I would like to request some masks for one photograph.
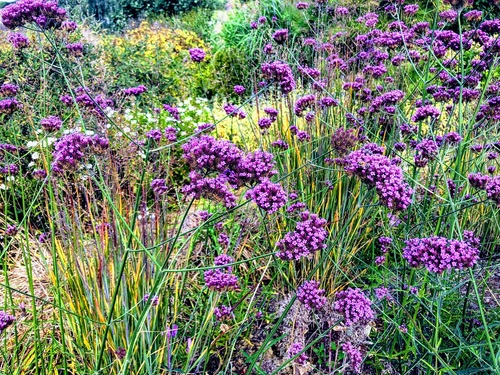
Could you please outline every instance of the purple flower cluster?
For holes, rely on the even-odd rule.
[[[424,167],[431,161],[435,159],[438,153],[439,147],[435,140],[429,139],[425,139],[418,143],[415,148],[416,154],[414,157],[414,162],[417,167]]]
[[[345,325],[350,326],[359,322],[366,322],[374,318],[375,314],[371,308],[371,302],[359,288],[349,288],[346,290],[336,293],[334,308],[337,312],[342,314],[345,319]]]
[[[231,181],[234,186],[251,185],[262,182],[267,178],[277,173],[277,172],[274,168],[275,166],[274,155],[270,153],[259,150],[248,153],[243,157],[241,157],[236,168],[231,172]]]
[[[449,240],[445,238],[437,236],[426,238],[414,238],[406,241],[406,246],[403,250],[403,256],[408,262],[411,267],[417,267],[424,266],[431,272],[440,273],[452,269],[461,270],[465,268],[471,267],[476,263],[479,258],[479,251],[475,245],[478,241],[474,241],[474,245],[470,242],[455,240]]]
[[[246,118],[247,114],[236,106],[232,104],[228,103],[224,105],[223,108],[227,115],[228,115],[232,117],[239,117],[237,118],[242,119]]]
[[[315,95],[311,94],[298,98],[295,104],[294,108],[294,112],[297,116],[301,116],[303,111],[308,108],[310,108],[315,104],[316,100],[316,99]]]
[[[178,109],[178,108],[175,107],[168,104],[164,104],[163,106],[164,108],[175,120],[180,121],[180,113]]]
[[[236,206],[236,197],[230,189],[228,185],[228,177],[221,175],[214,177],[204,177],[196,171],[193,171],[189,173],[190,182],[183,187],[182,191],[186,196],[190,196],[196,199],[204,198],[214,200],[214,201],[223,203],[228,208],[232,208]]]
[[[482,173],[470,173],[468,179],[470,184],[477,189],[486,191],[487,197],[500,206],[500,176],[496,176],[492,177],[485,175],[480,174]]]
[[[109,147],[109,140],[103,137],[97,135],[91,136],[87,136],[79,132],[75,132],[64,136],[58,140],[55,144],[53,155],[52,168],[55,173],[62,173],[65,171],[75,171],[79,165],[83,160],[87,153],[97,152],[101,152],[105,150]]]
[[[204,276],[205,284],[209,289],[214,290],[220,292],[225,291],[234,290],[238,288],[238,277],[232,273],[232,269],[229,265],[228,267],[218,268],[205,271]],[[223,254],[214,259],[214,264],[217,266],[222,266],[230,263],[234,261],[233,258]]]
[[[23,107],[22,106],[22,105],[17,99],[13,98],[8,98],[6,99],[0,100],[0,115],[3,114],[10,115],[17,110]]]
[[[165,138],[166,138],[168,142],[175,142],[177,139],[177,134],[178,130],[175,128],[170,126],[165,129]]]
[[[359,141],[359,137],[355,134],[355,130],[350,128],[349,129],[339,128],[334,133],[331,138],[331,142],[332,148],[336,154],[340,156],[344,156],[353,148],[354,148]]]
[[[270,180],[266,178],[262,182],[251,189],[246,193],[246,198],[251,199],[255,202],[257,206],[265,211],[269,214],[275,213],[282,207],[285,205],[288,199],[287,195],[280,184],[271,182]]]
[[[236,170],[242,157],[242,152],[231,142],[224,140],[219,140],[207,135],[202,135],[193,138],[182,146],[184,152],[183,156],[192,169],[202,171],[207,173],[214,172],[223,172],[227,170]]]
[[[20,33],[13,33],[9,34],[8,39],[9,42],[15,49],[20,50],[28,47],[30,43],[29,39],[24,35]]]
[[[288,39],[289,33],[288,29],[278,29],[280,30],[276,30],[272,35],[272,38],[277,42],[275,43],[281,44],[285,43]]]
[[[296,229],[292,232],[288,232],[283,239],[279,240],[276,245],[279,250],[276,255],[283,260],[298,260],[313,253],[326,248],[326,244],[324,243],[329,233],[324,228],[326,225],[326,220],[319,217],[306,211],[300,214],[301,221],[296,225]]]
[[[149,139],[153,140],[155,142],[160,142],[161,139],[163,135],[161,130],[159,129],[152,129],[146,133],[146,137]]]
[[[413,191],[409,186],[404,179],[403,172],[401,168],[393,163],[392,160],[381,154],[382,150],[375,144],[367,144],[360,149],[349,154],[344,160],[346,172],[351,173],[358,177],[365,183],[376,188],[377,193],[382,204],[393,210],[400,211],[404,210],[411,204]]]
[[[302,303],[309,309],[321,309],[327,302],[327,298],[324,296],[325,290],[319,288],[320,283],[317,281],[312,280],[304,282],[298,289],[297,292],[297,299]]]
[[[189,51],[190,57],[193,62],[199,63],[203,61],[205,59],[206,55],[205,51],[203,49],[199,48],[190,48]]]
[[[362,354],[359,349],[355,348],[350,342],[344,342],[346,343],[342,343],[341,347],[342,351],[346,354],[349,359],[349,362],[352,369],[356,372],[360,372],[361,368],[362,361],[363,359]]]
[[[244,86],[240,85],[235,85],[233,91],[234,89],[234,93],[238,95],[243,95],[246,90],[246,88]]]
[[[8,83],[5,83],[0,86],[0,96],[7,97],[13,96],[17,93],[19,88],[17,85]]]
[[[166,184],[166,180],[164,179],[153,179],[150,185],[155,195],[158,196],[163,194],[167,192],[168,188]]]
[[[59,117],[55,116],[50,116],[48,117],[40,120],[40,123],[43,129],[48,132],[54,132],[60,130],[61,127],[63,122]]]
[[[303,365],[307,362],[308,358],[308,356],[304,353],[303,353],[299,355],[304,349],[304,347],[302,343],[298,342],[293,342],[295,343],[292,343],[289,349],[289,358],[292,358],[296,356],[295,362],[301,365]]]
[[[233,311],[232,313],[232,308],[229,307],[224,305],[221,305],[221,306],[214,308],[214,317],[215,315],[217,321],[223,321],[232,319],[234,316]]]
[[[441,113],[438,109],[431,105],[425,105],[418,108],[417,109],[411,119],[412,119],[413,122],[419,122],[424,120],[428,118],[430,118],[434,120],[438,118],[441,114]]]
[[[15,322],[15,317],[9,314],[4,311],[0,310],[0,334],[8,327]]]
[[[287,94],[295,89],[296,85],[292,70],[288,64],[279,61],[275,61],[271,63],[263,63],[261,67],[261,71],[265,77],[275,82],[279,85],[281,90],[283,94]]]
[[[62,22],[66,20],[67,16],[65,9],[59,8],[56,1],[33,0],[21,0],[4,8],[1,13],[2,22],[6,28],[13,29],[23,26],[32,22],[36,24],[42,29],[57,28],[61,26]]]
[[[76,57],[80,57],[83,56],[84,48],[84,47],[83,43],[79,42],[74,42],[76,43],[70,43],[65,46],[69,54]]]
[[[137,96],[144,93],[148,90],[146,86],[142,85],[138,85],[140,86],[127,88],[122,90],[123,95],[128,96]]]

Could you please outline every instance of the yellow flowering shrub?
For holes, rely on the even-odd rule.
[[[209,48],[195,33],[186,30],[169,28],[157,23],[142,22],[137,28],[128,31],[120,36],[107,35],[102,39],[107,63],[116,73],[116,82],[123,87],[144,84],[159,95],[167,98],[178,98],[190,96],[198,96],[203,94],[203,77],[208,77],[209,65],[205,62],[197,64],[190,61],[188,49],[193,48],[203,48],[206,52]],[[211,57],[207,54],[207,60]]]

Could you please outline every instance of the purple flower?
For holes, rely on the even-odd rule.
[[[162,138],[162,131],[159,129],[152,129],[146,133],[146,137],[149,139],[153,140],[155,142],[159,142]]]
[[[270,118],[263,117],[265,118],[261,118],[258,122],[258,126],[262,129],[266,129],[270,128],[273,122],[274,121]]]
[[[230,181],[234,186],[251,185],[262,182],[267,178],[277,173],[278,172],[274,169],[275,165],[273,154],[259,150],[247,154],[239,160],[239,162],[230,177]]]
[[[482,16],[482,11],[476,10],[472,10],[464,14],[465,19],[470,22],[478,22],[481,20]]]
[[[270,214],[276,212],[285,205],[288,199],[287,194],[279,183],[272,183],[269,179],[265,178],[261,183],[257,185],[252,189],[247,192],[245,197],[248,199],[252,199],[257,205],[257,206],[265,211]]]
[[[0,100],[0,115],[3,114],[9,115],[21,108],[22,108],[22,104],[14,98],[10,98],[6,99]]]
[[[159,297],[155,295],[156,296],[150,296],[150,294],[149,293],[144,295],[143,300],[144,303],[148,303],[151,298],[151,302],[152,306],[157,306],[159,303]]]
[[[300,353],[304,350],[304,346],[299,342],[293,342],[289,349],[289,358],[292,358],[296,356],[295,362],[301,365],[303,365],[307,362],[308,358],[306,354],[305,353],[299,354]]]
[[[411,267],[418,267],[423,266],[427,268],[430,272],[441,273],[447,270],[453,269],[460,270],[471,267],[476,263],[479,258],[479,250],[468,242],[456,240],[449,240],[442,237],[435,236],[428,238],[416,238],[406,241],[406,246],[403,250],[403,256],[408,262]]]
[[[75,132],[62,137],[55,143],[53,155],[52,169],[56,173],[61,173],[64,171],[75,171],[79,165],[83,160],[87,153],[94,152],[101,152],[105,150],[109,147],[109,140],[97,135],[91,136],[87,136],[79,132]]]
[[[288,94],[295,89],[296,85],[293,75],[292,70],[288,64],[278,61],[270,63],[263,63],[261,66],[261,70],[264,76],[269,79],[274,81],[280,86],[281,90],[284,94]]]
[[[417,122],[418,122],[422,121],[430,117],[434,120],[438,118],[441,114],[441,113],[438,109],[431,105],[425,105],[418,108],[415,113],[412,117],[412,121]]]
[[[159,196],[167,192],[168,188],[166,184],[166,180],[164,179],[153,179],[150,185],[155,195]]]
[[[225,233],[220,233],[220,234],[217,240],[220,245],[224,248],[226,248],[229,246],[230,242],[230,240],[227,234]]]
[[[18,227],[15,225],[9,225],[11,224],[7,225],[5,232],[5,235],[8,236],[12,237],[16,235],[19,231],[19,227]]]
[[[371,307],[371,302],[364,294],[361,289],[355,288],[349,288],[346,290],[336,293],[334,308],[338,313],[344,315],[346,326],[350,326],[359,322],[365,322],[373,319],[375,315]]]
[[[346,172],[351,173],[361,178],[362,182],[375,187],[381,203],[393,210],[400,211],[404,210],[411,204],[413,191],[405,181],[402,169],[398,166],[393,164],[390,159],[380,154],[384,151],[380,147],[374,144],[367,144],[359,150],[350,153],[344,160]]]
[[[199,48],[192,48],[188,50],[192,61],[198,63],[202,62],[205,59],[206,55],[205,51],[203,49]]]
[[[2,22],[6,28],[13,29],[23,26],[32,22],[38,25],[41,29],[58,28],[61,26],[62,22],[66,20],[67,16],[65,9],[59,8],[56,1],[25,0],[21,0],[4,8],[1,13]]]
[[[235,145],[228,141],[224,140],[219,140],[207,135],[203,135],[193,138],[182,146],[184,152],[183,157],[194,170],[209,172],[223,172],[227,170],[236,170],[243,155],[241,151]]]
[[[442,21],[450,22],[450,23],[455,21],[458,15],[458,14],[455,10],[449,9],[451,10],[444,11],[439,13],[439,16]]]
[[[20,50],[28,47],[30,43],[29,39],[24,35],[20,33],[10,33],[7,39],[15,49],[16,49]]]
[[[277,30],[272,34],[272,38],[279,44],[281,44],[285,43],[288,39],[289,32],[288,29],[281,29]]]
[[[143,85],[138,85],[140,86],[127,88],[122,90],[123,95],[128,96],[137,96],[146,92],[147,91],[147,87]]]
[[[182,191],[185,195],[190,196],[196,199],[204,198],[213,200],[217,202],[221,202],[228,208],[232,208],[236,206],[236,196],[231,191],[228,186],[228,180],[226,176],[222,175],[212,178],[208,177],[204,177],[196,171],[192,171],[189,175],[190,179],[189,183],[183,187]]]
[[[234,93],[236,93],[238,95],[243,95],[246,89],[244,86],[240,85],[235,85],[234,88]]]
[[[217,321],[221,321],[230,320],[234,317],[234,315],[231,308],[227,306],[223,305],[220,306],[215,308],[214,309],[214,317],[215,315]]]
[[[331,142],[332,148],[337,155],[341,156],[345,156],[351,149],[355,147],[359,140],[358,136],[355,133],[354,129],[350,129],[338,128],[333,134],[331,138]]]
[[[361,369],[362,359],[363,361],[362,354],[359,349],[355,348],[350,342],[344,342],[346,343],[342,343],[341,347],[342,351],[346,354],[349,359],[349,362],[351,367],[354,371],[359,373]]]
[[[220,292],[225,291],[234,290],[238,288],[238,277],[231,273],[231,267],[224,268],[218,268],[205,271],[204,275],[205,283],[208,289],[214,290]],[[215,260],[217,266],[217,260],[221,261],[220,256]],[[232,259],[232,258],[225,256],[228,258]],[[223,263],[218,265],[224,265]]]
[[[164,108],[175,120],[180,121],[180,116],[178,108],[175,107],[168,104],[164,104],[163,106]]]
[[[289,232],[280,240],[275,244],[279,250],[276,255],[283,260],[297,260],[310,254],[326,248],[326,244],[324,243],[329,233],[324,228],[326,225],[326,220],[319,217],[306,211],[306,212],[301,213],[301,221],[297,223],[296,228],[293,232]]]
[[[43,129],[48,132],[54,132],[60,130],[61,127],[63,122],[59,117],[55,116],[50,116],[48,117],[40,120],[40,123]]]
[[[71,33],[72,32],[74,32],[78,27],[77,23],[73,21],[63,21],[61,25],[61,29]]]
[[[403,7],[403,12],[406,14],[411,16],[415,14],[419,9],[419,5],[417,4],[410,4]]]
[[[317,281],[312,280],[304,282],[298,289],[297,292],[297,299],[306,306],[310,309],[321,309],[327,302],[327,298],[324,296],[325,290],[319,288],[320,283]]]
[[[165,130],[165,138],[170,142],[175,142],[177,139],[177,134],[178,130],[176,128],[172,127],[167,127]]]
[[[300,2],[296,3],[296,8],[299,10],[303,10],[309,8],[310,4],[306,2]]]
[[[345,16],[349,15],[349,11],[348,8],[339,6],[335,8],[335,15],[340,16]]]
[[[284,150],[287,150],[289,147],[288,143],[280,139],[276,141],[273,141],[271,144],[272,147]]]
[[[18,91],[19,87],[16,85],[8,83],[5,83],[0,86],[0,96],[8,97],[10,96],[14,96]]]
[[[0,334],[8,327],[14,323],[15,319],[15,317],[9,314],[4,311],[0,310]]]
[[[76,57],[79,57],[83,56],[84,48],[84,47],[83,43],[79,42],[75,42],[77,43],[70,43],[65,46],[69,54]]]

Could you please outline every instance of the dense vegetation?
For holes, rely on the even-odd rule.
[[[311,1],[267,0],[238,3],[223,11],[191,6],[197,1],[171,2],[191,9],[164,10],[164,2],[126,2],[123,26],[132,18],[147,18],[119,33],[104,30],[95,22],[50,0],[20,0],[1,9],[0,68],[0,374],[500,374],[500,299],[499,234],[500,179],[498,175],[500,100],[498,3],[467,0],[419,1]]]

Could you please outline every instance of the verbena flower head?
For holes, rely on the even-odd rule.
[[[214,317],[215,315],[217,321],[221,321],[230,320],[234,317],[234,315],[231,308],[227,306],[223,305],[220,306],[215,308],[214,309]]]
[[[209,172],[223,172],[227,170],[236,170],[242,157],[242,152],[231,142],[224,140],[219,140],[207,135],[202,135],[193,138],[182,146],[184,152],[183,157],[194,170]]]
[[[155,142],[159,142],[162,138],[162,131],[159,129],[152,129],[146,133],[146,137],[149,139],[153,140]]]
[[[168,104],[164,104],[163,107],[175,120],[180,121],[180,113],[178,109],[178,108],[175,107]]]
[[[8,83],[5,83],[0,86],[0,96],[6,97],[13,96],[17,93],[19,88],[17,85]]]
[[[13,98],[10,98],[6,99],[0,100],[0,114],[4,114],[9,115],[13,113],[17,110],[23,107],[22,106],[22,105],[17,99]]]
[[[297,293],[297,299],[306,306],[310,309],[321,309],[327,302],[327,298],[323,295],[325,294],[325,290],[319,288],[320,283],[317,281],[311,280],[305,282],[298,288]]]
[[[298,260],[313,253],[326,248],[326,244],[324,243],[329,233],[324,228],[326,225],[326,220],[306,211],[301,214],[301,221],[296,225],[296,229],[292,232],[288,232],[283,239],[279,240],[276,245],[279,250],[276,255],[283,260]]]
[[[297,355],[300,353],[304,350],[304,347],[302,343],[298,342],[293,342],[289,349],[289,358],[292,358],[296,356],[295,362],[301,365],[303,365],[307,362],[308,358],[308,356],[304,353]]]
[[[243,95],[245,93],[246,89],[244,86],[240,85],[236,85],[235,87],[234,85],[234,93],[236,93],[238,95]]]
[[[238,277],[230,272],[220,268],[205,271],[204,275],[205,283],[206,287],[212,290],[220,292],[234,290],[238,288]]]
[[[147,87],[143,85],[141,85],[134,87],[126,88],[122,90],[123,95],[128,96],[137,96],[146,92],[147,91]]]
[[[63,122],[62,121],[59,117],[55,116],[50,116],[48,117],[40,120],[40,123],[43,129],[48,132],[54,132],[60,130],[61,127]]]
[[[70,43],[65,46],[69,54],[76,57],[80,57],[83,56],[84,48],[84,47],[83,43],[79,42],[74,42],[76,43]]]
[[[270,63],[262,63],[261,70],[265,77],[277,83],[280,87],[280,88],[284,95],[289,93],[295,89],[296,85],[292,70],[288,64],[278,61]]]
[[[15,319],[15,317],[9,314],[4,311],[0,310],[0,334],[3,333],[4,330],[14,323]]]
[[[12,33],[7,37],[8,41],[13,47],[14,48],[20,50],[28,47],[30,44],[29,38],[20,33]]]
[[[350,326],[359,322],[366,322],[372,319],[376,316],[371,308],[371,302],[359,288],[348,288],[347,290],[341,291],[336,294],[334,308],[337,312],[342,314],[345,319],[344,321],[346,326]]]
[[[38,25],[41,29],[58,28],[61,26],[62,22],[66,20],[67,16],[65,9],[59,8],[56,1],[32,0],[21,0],[4,8],[1,12],[2,23],[9,29],[14,29],[25,25],[31,23]]]
[[[238,163],[230,177],[230,180],[234,186],[251,185],[261,182],[277,173],[277,172],[274,168],[275,166],[274,155],[270,153],[259,150],[249,153],[240,159]]]
[[[288,39],[289,32],[288,29],[281,29],[277,30],[272,34],[272,38],[279,44],[281,44],[285,43]]]
[[[188,50],[192,61],[195,62],[199,63],[203,61],[205,59],[206,55],[205,51],[203,49],[199,48],[192,48]]]
[[[341,344],[341,348],[343,352],[347,355],[351,368],[356,372],[360,372],[363,358],[361,353],[360,350],[355,347],[350,342],[346,342]]]
[[[174,142],[177,140],[177,136],[178,130],[175,128],[170,126],[165,129],[165,138],[166,138],[168,142]]]
[[[151,300],[152,307],[153,306],[157,306],[159,303],[159,297],[156,295],[152,296],[148,293],[146,294],[145,294],[143,298],[143,302],[146,303],[150,301]]]
[[[403,250],[403,256],[408,262],[411,267],[418,267],[425,266],[430,272],[441,273],[450,269],[460,270],[471,267],[476,263],[479,258],[479,250],[468,242],[456,240],[449,240],[445,238],[437,236],[426,238],[416,238],[406,241],[406,246]]]
[[[159,196],[167,192],[168,188],[166,184],[166,180],[164,179],[153,179],[150,185],[155,195]]]
[[[257,185],[246,193],[246,198],[251,199],[255,202],[257,206],[265,211],[270,214],[277,212],[279,209],[285,205],[288,199],[287,195],[280,183],[274,183],[266,178],[261,183]]]
[[[425,105],[418,108],[415,113],[412,117],[412,121],[415,122],[419,122],[424,120],[428,118],[430,118],[434,120],[438,118],[441,114],[441,113],[438,109],[431,105]]]
[[[359,150],[351,152],[344,160],[346,172],[351,173],[358,177],[365,183],[376,188],[377,193],[382,204],[393,210],[400,211],[404,210],[411,204],[412,200],[413,191],[405,181],[402,169],[398,166],[391,162],[391,160],[382,154],[383,150],[378,146],[374,144],[367,144]]]
[[[222,174],[215,177],[204,177],[196,171],[192,171],[189,175],[190,179],[189,183],[183,187],[182,191],[185,195],[190,196],[194,199],[204,198],[223,203],[228,208],[232,208],[236,206],[236,197],[230,189],[228,185],[228,178]]]
[[[105,150],[109,147],[109,140],[103,137],[96,135],[92,136],[88,136],[78,132],[75,132],[62,137],[55,143],[53,155],[52,169],[56,173],[61,173],[65,171],[75,171],[79,165],[83,160],[87,153],[96,152],[101,152]]]
[[[351,149],[355,147],[359,140],[358,136],[355,133],[355,129],[350,129],[338,128],[334,133],[331,138],[331,143],[333,151],[339,156],[345,156]]]

